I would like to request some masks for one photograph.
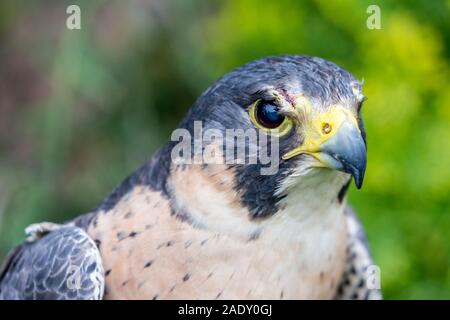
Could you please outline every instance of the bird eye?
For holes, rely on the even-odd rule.
[[[283,136],[289,132],[293,126],[291,118],[280,113],[279,107],[274,102],[265,100],[258,100],[250,106],[249,111],[249,115],[250,119],[256,127],[267,133],[271,134],[278,136]]]
[[[264,127],[270,129],[274,129],[280,126],[283,122],[285,118],[284,116],[280,114],[278,108],[274,103],[262,100],[256,104],[255,109],[255,117],[259,124]]]

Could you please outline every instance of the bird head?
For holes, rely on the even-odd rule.
[[[352,176],[358,189],[362,186],[366,165],[366,150],[365,133],[360,113],[360,109],[364,99],[361,89],[361,83],[350,73],[335,64],[320,58],[294,55],[263,58],[237,68],[225,75],[203,93],[190,110],[180,126],[194,135],[196,121],[201,122],[203,133],[212,128],[217,133],[227,137],[227,130],[253,131],[271,139],[258,139],[257,145],[253,150],[267,149],[269,157],[277,163],[277,169],[270,174],[262,174],[263,163],[259,160],[254,163],[225,163],[225,167],[233,172],[234,188],[253,217],[263,217],[276,213],[281,200],[294,188],[300,186],[302,190],[322,190],[319,186],[327,186],[327,190],[332,190],[336,199],[343,196]],[[223,138],[223,159],[226,155],[227,143],[231,139]],[[246,150],[252,150],[251,139],[245,139]],[[276,137],[277,148],[271,148],[273,142]],[[205,150],[205,145],[200,149]]]

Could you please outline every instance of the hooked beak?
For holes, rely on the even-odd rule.
[[[357,188],[360,189],[362,185],[366,167],[366,146],[359,131],[350,122],[344,122],[336,134],[321,145],[322,152],[317,153],[316,158],[328,167],[351,174],[353,177]]]
[[[306,137],[305,142],[302,146],[295,149],[284,155],[282,159],[288,159],[303,153],[309,154],[319,160],[322,166],[351,174],[353,177],[357,188],[360,189],[363,182],[366,166],[366,146],[354,117],[346,113],[342,116],[337,117],[333,115],[324,122],[324,117],[320,117],[321,125],[325,124],[331,128],[337,128],[332,132],[325,134],[322,131],[320,136],[313,139]]]

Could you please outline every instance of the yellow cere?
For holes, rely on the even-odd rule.
[[[301,118],[302,118],[299,128],[302,132],[305,138],[302,145],[288,152],[281,157],[285,160],[291,158],[302,153],[312,154],[320,151],[321,145],[336,133],[344,121],[349,120],[353,122],[356,128],[358,127],[356,118],[354,116],[350,111],[339,105],[329,107],[327,111],[323,112],[315,112],[309,105],[301,104],[296,106],[299,108],[299,114],[302,114]]]

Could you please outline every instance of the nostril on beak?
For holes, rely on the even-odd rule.
[[[327,134],[331,133],[332,129],[332,128],[331,124],[330,124],[326,122],[322,124],[322,132],[323,134]]]

